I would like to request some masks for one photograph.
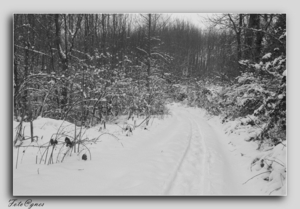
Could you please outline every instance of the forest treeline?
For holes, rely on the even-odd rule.
[[[14,117],[18,120],[31,121],[40,116],[66,120],[78,124],[94,124],[100,121],[107,121],[111,116],[140,114],[144,115],[165,114],[167,110],[165,106],[166,101],[188,99],[191,104],[206,108],[213,114],[223,114],[225,119],[256,114],[260,116],[258,123],[269,124],[261,129],[274,129],[274,123],[280,131],[285,125],[285,73],[286,39],[286,14],[218,14],[206,19],[209,27],[202,29],[186,21],[173,18],[165,14],[14,14],[13,72],[14,88]],[[211,99],[211,93],[205,86],[209,81],[224,86],[224,91],[215,99]],[[183,85],[189,86],[189,92],[182,92],[179,87]]]

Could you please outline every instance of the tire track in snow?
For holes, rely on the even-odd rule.
[[[205,194],[207,189],[207,184],[206,177],[209,172],[209,166],[207,166],[207,151],[204,139],[201,135],[198,125],[194,119],[192,115],[186,111],[178,113],[175,113],[181,115],[181,119],[186,121],[189,125],[188,140],[185,150],[169,181],[168,182],[165,190],[165,194],[172,195],[198,195]]]
[[[190,147],[192,135],[192,127],[190,124],[189,128],[190,128],[188,133],[189,133],[187,137],[188,139],[188,143],[184,152],[177,166],[176,167],[176,168],[171,177],[169,183],[168,181],[167,186],[164,193],[166,194],[170,194],[171,189],[173,189],[176,178],[180,168],[182,167],[183,161],[184,161],[188,151]]]
[[[209,168],[205,169],[206,172],[205,177],[206,177],[205,182],[205,189],[204,194],[208,195],[212,195],[228,194],[226,190],[232,190],[233,185],[228,183],[228,175],[226,175],[228,172],[228,168],[226,165],[228,164],[227,159],[222,150],[221,145],[219,142],[219,138],[215,131],[214,127],[211,126],[204,117],[204,115],[195,109],[188,109],[187,111],[193,116],[193,120],[197,122],[196,123],[203,139],[207,152],[205,165]]]

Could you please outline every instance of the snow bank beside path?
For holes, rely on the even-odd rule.
[[[286,186],[286,166],[287,159],[286,146],[285,142],[274,147],[267,147],[263,150],[257,150],[258,146],[258,143],[250,141],[251,142],[246,141],[253,135],[260,131],[252,127],[240,125],[240,121],[232,121],[228,123],[222,124],[220,117],[213,117],[208,120],[209,123],[219,135],[220,142],[227,150],[227,156],[230,158],[232,169],[236,169],[237,173],[241,173],[240,176],[244,176],[243,181],[243,185],[248,187],[250,190],[257,191],[257,194],[270,195],[287,195]]]
[[[183,148],[187,143],[185,139],[188,133],[185,129],[185,123],[176,116],[169,116],[163,120],[158,118],[151,119],[146,129],[143,125],[134,130],[133,135],[127,136],[121,130],[118,126],[107,124],[107,130],[103,130],[99,133],[99,126],[91,128],[86,131],[86,135],[91,138],[97,137],[105,131],[113,134],[119,138],[119,142],[109,135],[104,136],[95,144],[91,144],[87,145],[92,153],[92,160],[83,161],[75,152],[71,156],[67,155],[64,163],[56,163],[48,165],[36,163],[37,148],[20,148],[19,164],[17,169],[14,169],[13,176],[13,191],[14,195],[116,195],[164,195],[170,178],[177,166],[179,160],[184,152]],[[51,135],[57,131],[56,129],[60,121],[56,121],[52,119],[39,119],[43,121],[34,123],[34,135],[39,135],[39,144],[45,143],[49,141]],[[14,149],[14,156],[13,161],[15,165],[18,149]]]

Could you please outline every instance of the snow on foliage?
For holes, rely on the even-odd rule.
[[[267,59],[271,58],[272,54],[273,53],[269,53],[265,54],[262,58],[263,60],[266,59]]]
[[[285,77],[287,74],[287,70],[286,70],[281,74]]]

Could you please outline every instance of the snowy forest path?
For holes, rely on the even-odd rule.
[[[95,144],[88,145],[92,154],[92,160],[84,161],[74,155],[68,158],[62,163],[56,163],[48,166],[43,164],[35,164],[36,150],[28,149],[22,164],[18,164],[18,169],[14,171],[14,195],[30,194],[35,195],[110,195],[196,195],[241,194],[247,193],[238,180],[235,164],[230,158],[231,153],[226,153],[227,146],[218,133],[209,123],[203,112],[198,108],[185,107],[179,104],[168,105],[172,114],[162,119],[154,119],[147,129],[142,128],[136,129],[132,136],[118,135],[123,146],[118,141],[108,135]],[[35,131],[51,134],[51,131],[56,131],[54,124],[60,125],[58,121],[45,118],[37,121]],[[87,131],[87,135],[92,138],[99,135],[98,126]],[[114,131],[118,134],[119,127],[112,125],[108,125],[108,131]],[[14,149],[14,160],[18,150]],[[44,125],[47,120],[48,125]],[[43,125],[43,130],[39,128]]]

